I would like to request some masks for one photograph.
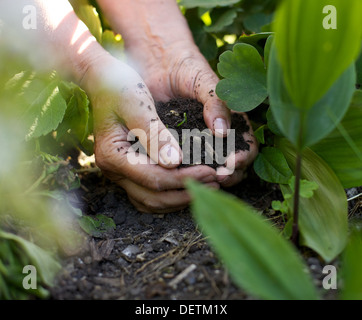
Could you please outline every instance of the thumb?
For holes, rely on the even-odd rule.
[[[140,143],[146,151],[150,158],[156,163],[166,168],[173,168],[178,166],[182,161],[182,152],[180,148],[177,135],[174,136],[166,127],[159,118],[155,107],[154,102],[148,89],[142,80],[133,88],[131,87],[129,92],[135,92],[136,96],[131,94],[125,98],[123,110],[120,110],[123,116],[124,124],[130,130],[127,138],[137,137]]]

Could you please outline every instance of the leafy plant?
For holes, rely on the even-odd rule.
[[[332,3],[325,1],[281,1],[273,20],[273,34],[264,25],[263,30],[255,26],[256,33],[251,33],[245,28],[246,34],[238,35],[235,45],[221,54],[217,66],[218,73],[223,77],[216,89],[216,93],[232,110],[247,112],[259,107],[266,108],[265,123],[258,123],[254,133],[262,147],[253,167],[258,176],[266,182],[279,184],[285,201],[274,201],[272,205],[275,210],[281,211],[287,220],[283,232],[284,236],[291,237],[296,246],[306,246],[314,250],[327,262],[331,262],[343,252],[348,242],[347,202],[344,188],[357,187],[362,185],[360,173],[362,163],[361,124],[361,90],[356,90],[360,85],[361,57],[360,53],[362,28],[359,19],[362,9],[360,1],[332,1],[338,12],[338,28],[330,30],[323,29],[323,7]],[[228,267],[235,279],[246,276],[239,264],[241,260],[250,262],[235,251],[245,251],[245,243],[234,243],[235,252],[226,238],[226,230],[230,229],[235,238],[246,239],[246,234],[253,240],[253,234],[262,236],[257,227],[248,225],[248,230],[231,225],[225,216],[237,211],[242,218],[248,210],[241,206],[233,205],[220,195],[219,206],[225,209],[217,214],[209,205],[211,194],[207,200],[200,186],[189,184],[194,201],[193,210],[196,218],[209,236],[211,242]],[[267,9],[262,13],[245,15],[261,21],[266,21]],[[239,279],[238,283],[250,292],[262,295],[253,291],[253,287]],[[279,251],[270,249],[269,254],[279,256]],[[360,265],[359,260],[354,259],[350,267]],[[235,225],[245,223],[240,217],[240,221],[233,221]],[[246,1],[241,6],[246,9],[250,3]],[[228,226],[216,228],[217,222]],[[253,22],[248,21],[247,25],[252,26]]]

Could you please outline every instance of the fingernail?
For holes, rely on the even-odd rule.
[[[215,136],[222,137],[227,134],[227,130],[228,128],[227,124],[225,120],[221,118],[216,118],[214,122],[214,126]]]
[[[166,145],[162,147],[159,153],[159,158],[161,163],[165,165],[175,164],[179,164],[181,161],[179,150],[174,147],[174,146],[170,144],[166,144]]]

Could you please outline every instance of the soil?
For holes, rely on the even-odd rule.
[[[164,215],[139,213],[129,201],[125,192],[115,184],[104,178],[100,173],[92,169],[81,175],[81,188],[69,193],[71,203],[82,210],[83,214],[92,216],[103,214],[113,219],[116,225],[115,229],[101,234],[96,237],[87,236],[84,246],[79,252],[63,259],[63,267],[56,280],[55,285],[51,290],[51,299],[57,300],[90,299],[102,300],[106,299],[179,300],[208,300],[255,299],[236,286],[195,223],[189,208]],[[283,200],[278,185],[262,182],[250,168],[246,179],[239,184],[226,190],[241,199],[249,203],[281,229],[284,227],[282,217],[270,209],[272,200]],[[163,122],[178,129],[177,125],[184,119],[183,112],[187,112],[187,121],[181,126],[186,129],[195,125],[190,115],[203,114],[197,111],[198,106],[191,100],[181,106],[170,102],[167,106],[159,105],[159,116]],[[323,272],[323,263],[314,253],[303,249],[303,254],[317,287],[322,288]],[[350,202],[350,210],[354,216],[361,215],[362,207],[356,200]],[[333,300],[336,296],[336,290],[323,291],[324,298]],[[236,140],[242,142],[245,149],[249,146],[241,136]],[[244,121],[243,127],[236,130],[242,133],[248,130]],[[352,196],[362,191],[362,189],[350,190]],[[178,116],[168,110],[177,110]],[[338,261],[334,262],[338,269]],[[201,131],[205,126],[198,127]]]
[[[190,99],[178,98],[165,103],[161,102],[156,102],[156,109],[160,120],[166,125],[169,130],[174,129],[177,133],[176,137],[179,142],[180,146],[183,151],[183,159],[190,159],[190,161],[183,161],[182,167],[198,164],[205,164],[214,168],[223,165],[222,157],[228,156],[231,151],[250,150],[249,141],[244,140],[243,134],[249,131],[249,127],[241,114],[233,113],[231,119],[232,123],[232,127],[235,131],[235,149],[229,141],[229,151],[228,148],[228,141],[227,137],[223,138],[218,138],[213,135],[210,130],[206,127],[203,116],[203,105],[196,100]],[[194,128],[204,133],[198,136],[202,139],[199,143],[200,149],[196,148],[200,155],[200,159],[194,158],[194,143],[197,148],[196,142],[197,135],[191,132]],[[186,134],[191,131],[190,139]],[[153,119],[150,121],[155,121],[159,119]],[[190,140],[190,144],[186,143]]]

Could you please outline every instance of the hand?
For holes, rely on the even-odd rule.
[[[211,68],[206,60],[199,51],[195,44],[186,37],[185,42],[178,42],[162,47],[158,44],[149,45],[150,50],[145,50],[133,44],[131,39],[127,47],[132,62],[137,61],[136,65],[155,99],[162,101],[166,101],[180,96],[182,97],[196,99],[204,105],[204,120],[209,129],[213,131],[215,135],[226,136],[226,130],[231,127],[230,112],[223,101],[218,98],[215,92],[216,86],[219,80]],[[218,168],[217,173],[217,181],[224,187],[229,187],[236,184],[242,180],[245,170],[254,160],[258,152],[258,145],[256,140],[249,120],[246,114],[242,113],[250,129],[244,135],[244,140],[249,142],[250,150],[247,151],[237,150],[235,154],[229,156],[225,164],[227,166]]]
[[[165,101],[178,97],[192,98],[196,99],[204,105],[204,119],[207,126],[215,135],[226,136],[227,129],[231,127],[230,112],[223,101],[219,99],[215,93],[215,89],[219,80],[195,44],[185,19],[181,13],[175,0],[126,0],[115,2],[111,0],[97,0],[100,6],[115,31],[121,33],[124,40],[130,64],[139,72],[156,100]],[[256,157],[258,150],[258,146],[251,127],[249,123],[250,131],[243,136],[250,146],[250,151],[239,151],[234,155],[229,157],[226,162],[226,166],[219,169],[217,177],[219,183],[225,187],[233,185],[240,181],[246,168]],[[249,122],[246,114],[244,114],[245,119]],[[232,168],[237,169],[231,173]]]
[[[92,102],[94,117],[95,153],[97,165],[101,168],[105,175],[125,189],[131,201],[139,211],[163,213],[179,210],[187,206],[190,200],[189,196],[185,190],[183,182],[186,177],[190,177],[216,188],[220,185],[216,181],[216,171],[206,166],[201,166],[178,169],[176,168],[182,160],[181,151],[177,142],[162,123],[158,121],[157,131],[150,130],[150,124],[158,118],[155,108],[153,99],[142,79],[134,70],[111,56],[102,56],[93,63],[84,76],[81,84],[87,92]],[[127,138],[130,130],[135,132],[140,142],[148,152],[148,156],[143,154],[136,153]],[[157,148],[151,147],[158,144]]]

